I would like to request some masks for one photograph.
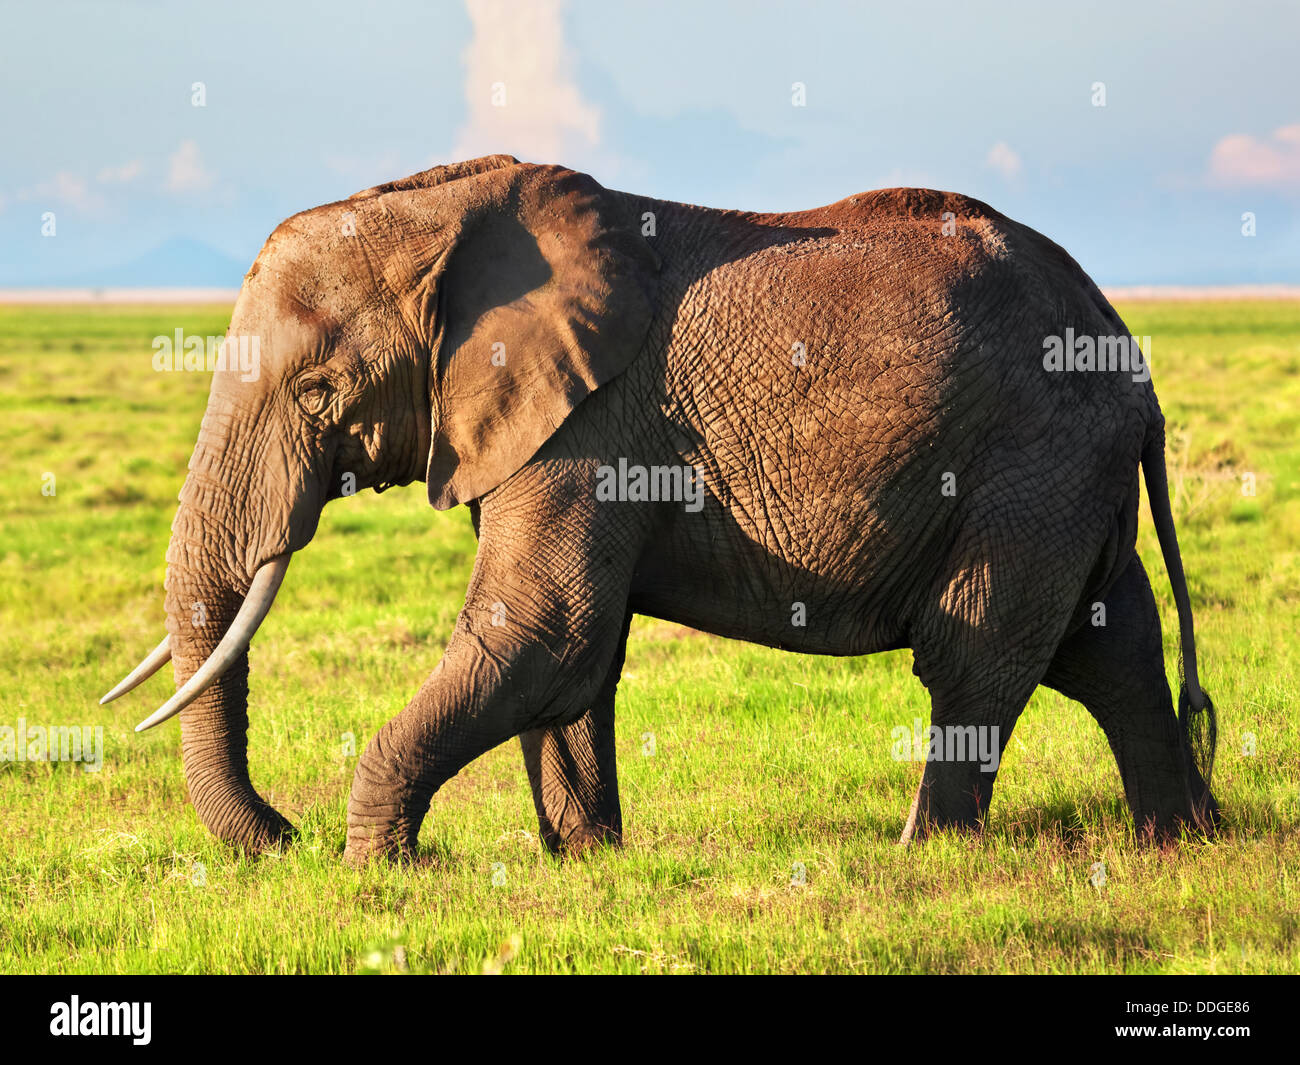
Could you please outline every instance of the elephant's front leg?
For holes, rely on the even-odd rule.
[[[356,864],[373,855],[411,854],[432,797],[441,785],[481,754],[521,733],[569,727],[600,701],[607,688],[612,727],[612,693],[626,632],[628,588],[644,539],[635,509],[604,509],[587,493],[518,479],[517,493],[494,496],[494,513],[483,507],[480,546],[465,604],[443,658],[408,706],[380,730],[359,759],[349,803],[346,859]],[[570,755],[599,754],[596,771],[575,776],[579,785],[609,784],[588,793],[596,822],[606,819],[611,797],[616,811],[612,742],[599,737],[610,728],[600,726],[581,742],[567,747]],[[567,813],[556,825],[562,831],[573,824]],[[581,728],[564,734],[582,738]]]
[[[459,622],[451,644],[440,663],[405,709],[380,729],[359,758],[349,801],[346,860],[357,866],[370,857],[396,858],[413,856],[421,824],[436,791],[470,761],[518,732],[518,714],[508,674],[491,675],[485,684],[484,677],[495,663],[472,648],[476,633]]]
[[[631,618],[630,611],[624,619],[618,646],[601,688],[590,708],[575,721],[521,733],[520,740],[538,818],[541,838],[551,853],[579,854],[601,843],[621,844],[622,822],[617,781],[614,720],[615,695],[624,660],[627,634]]]
[[[519,733],[541,727],[544,722],[571,720],[594,702],[613,653],[612,641],[583,640],[568,654],[540,639],[522,646],[508,646],[503,636],[476,628],[475,607],[467,604],[444,658],[409,705],[378,732],[359,760],[349,801],[346,858],[355,865],[372,856],[394,857],[413,854],[420,827],[435,791],[470,762]]]

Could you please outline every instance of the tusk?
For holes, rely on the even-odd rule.
[[[260,566],[254,577],[244,601],[230,627],[216,648],[204,663],[166,703],[136,727],[135,732],[147,730],[176,715],[214,683],[238,656],[246,651],[252,638],[271,607],[292,555],[283,554]]]
[[[166,636],[133,671],[99,700],[99,704],[103,705],[130,691],[149,678],[171,659],[170,636]]]

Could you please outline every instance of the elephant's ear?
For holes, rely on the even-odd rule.
[[[434,213],[446,221],[459,212],[435,278],[437,322],[431,364],[431,443],[427,471],[428,500],[440,510],[471,501],[501,484],[529,460],[587,395],[623,371],[643,348],[652,318],[659,261],[640,231],[640,217],[621,195],[609,193],[590,177],[557,167],[516,165],[458,182],[441,193]]]

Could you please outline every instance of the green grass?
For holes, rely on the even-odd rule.
[[[301,826],[301,840],[282,855],[246,861],[210,838],[187,803],[175,722],[139,736],[130,729],[165,697],[171,671],[104,709],[95,700],[161,637],[164,546],[207,393],[204,375],[152,371],[150,338],[174,331],[222,334],[228,308],[0,308],[0,724],[103,725],[104,767],[96,774],[69,763],[0,763],[0,971],[79,972],[593,971],[1214,972],[1300,971],[1300,727],[1297,722],[1300,604],[1300,303],[1135,305],[1119,308],[1133,332],[1154,336],[1153,368],[1171,430],[1171,484],[1197,620],[1205,683],[1221,711],[1216,791],[1227,821],[1220,838],[1155,850],[1136,845],[1106,741],[1083,708],[1041,689],[1009,744],[984,839],[939,838],[905,852],[895,845],[922,767],[892,760],[890,729],[929,714],[907,652],[846,661],[797,656],[718,639],[645,618],[635,621],[619,701],[618,739],[627,846],[563,865],[542,854],[518,745],[509,743],[471,765],[436,796],[421,838],[431,863],[355,871],[342,864],[346,801],[358,750],[412,695],[440,656],[466,587],[475,545],[465,510],[435,514],[419,487],[332,503],[313,543],[296,562],[252,652],[251,764],[254,783]],[[1163,609],[1167,664],[1176,663],[1173,603],[1145,507],[1139,545]],[[1255,473],[1257,496],[1243,497],[1241,474]],[[55,474],[57,495],[41,495],[43,473]],[[1105,884],[1090,882],[1095,862],[1105,863]]]

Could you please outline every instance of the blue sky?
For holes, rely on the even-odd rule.
[[[761,210],[802,209],[886,185],[923,185],[971,193],[1062,243],[1101,284],[1300,282],[1300,3],[1200,3],[780,3],[455,0],[451,2],[72,3],[3,3],[0,81],[0,285],[68,283],[137,258],[172,240],[200,241],[246,268],[275,224],[291,213],[440,162],[495,151],[586,170],[610,187],[715,206]],[[56,236],[41,236],[44,213],[55,213]],[[1254,213],[1256,236],[1242,236],[1242,213]],[[806,106],[792,106],[795,82],[805,85]],[[205,107],[193,106],[193,83],[204,85]],[[505,86],[505,107],[492,105],[497,82]],[[1104,84],[1105,106],[1094,106],[1095,83]]]

